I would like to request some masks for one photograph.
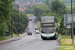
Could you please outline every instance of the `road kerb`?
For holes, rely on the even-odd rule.
[[[22,36],[23,37],[27,34],[25,33],[21,35],[20,34],[19,38],[13,38],[5,40],[0,41],[0,44],[7,43],[13,41],[20,40]]]
[[[0,45],[1,44],[13,41],[21,39],[22,38],[13,38],[11,39],[0,41]]]
[[[60,43],[61,46],[61,43],[58,38],[58,42]]]

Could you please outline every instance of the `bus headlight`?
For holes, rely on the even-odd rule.
[[[46,34],[42,34],[42,36],[46,36]]]
[[[54,31],[53,33],[55,33]]]

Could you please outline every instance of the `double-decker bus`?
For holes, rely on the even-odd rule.
[[[41,37],[43,40],[46,39],[54,38],[57,39],[58,38],[58,34],[56,30],[57,29],[56,25],[57,27],[57,23],[55,22],[56,20],[54,16],[43,16],[45,17],[41,17],[41,23],[40,21],[41,26],[40,24],[41,30]]]

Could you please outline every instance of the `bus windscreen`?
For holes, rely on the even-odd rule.
[[[55,27],[41,27],[41,32],[44,33],[51,33],[55,32]]]

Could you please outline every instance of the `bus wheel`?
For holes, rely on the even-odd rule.
[[[46,40],[44,38],[41,39]]]
[[[55,38],[55,39],[59,39],[57,38],[59,37]]]

